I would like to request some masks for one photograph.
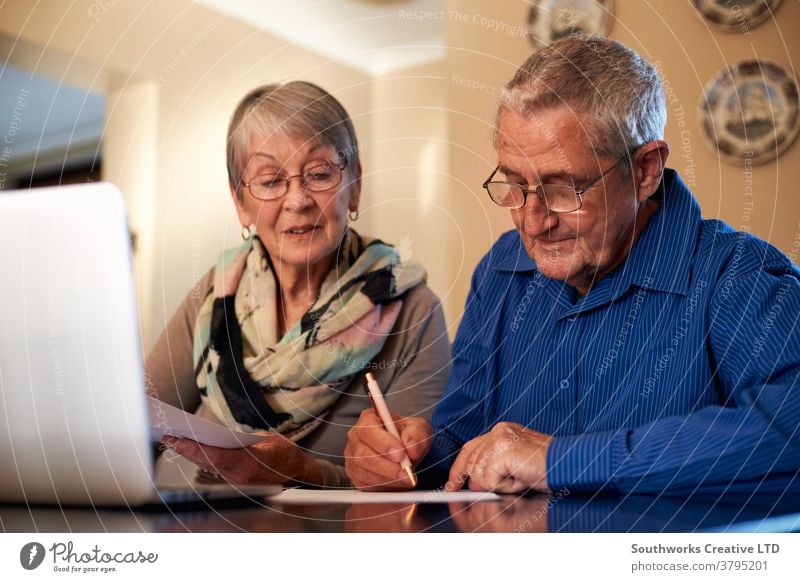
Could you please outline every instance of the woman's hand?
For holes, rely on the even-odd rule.
[[[318,463],[303,452],[296,444],[282,436],[271,434],[266,440],[249,447],[238,449],[225,449],[202,444],[190,439],[166,436],[161,439],[162,444],[191,461],[205,471],[219,475],[229,483],[239,485],[293,484],[302,485],[322,485],[322,472]]]
[[[381,421],[372,409],[364,409],[358,421],[348,433],[348,441],[345,451],[345,469],[353,484],[360,489],[370,491],[407,489],[414,487],[400,463],[406,453],[415,467],[427,454],[433,441],[433,430],[429,423],[421,418],[392,415],[402,441],[399,441],[383,428]]]

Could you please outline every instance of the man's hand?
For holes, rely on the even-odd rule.
[[[367,409],[362,412],[358,421],[348,433],[348,441],[345,451],[345,469],[353,484],[359,489],[371,491],[409,489],[413,487],[400,464],[405,452],[415,467],[427,454],[433,441],[433,430],[429,423],[421,418],[392,415],[402,441],[399,441],[384,429],[379,418],[372,409]]]
[[[552,504],[551,497],[545,494],[530,497],[524,496],[507,496],[496,502],[480,502],[470,503],[452,502],[448,504],[451,519],[460,532],[482,532],[486,533],[499,532],[538,532],[543,533],[548,531],[547,511]]]
[[[313,485],[321,485],[322,477],[321,469],[315,461],[300,450],[299,446],[282,436],[273,433],[266,440],[246,448],[234,449],[225,449],[201,444],[190,439],[165,436],[161,442],[167,447],[191,461],[207,472],[219,475],[229,483],[240,485],[288,484]]]
[[[529,489],[545,492],[549,492],[546,477],[546,464],[547,450],[552,437],[526,428],[516,423],[502,422],[495,425],[489,432],[466,443],[459,454],[451,468],[449,479],[445,487],[449,491],[461,490],[467,481],[470,490],[491,490],[500,493],[519,493]]]

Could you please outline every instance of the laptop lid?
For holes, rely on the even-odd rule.
[[[115,186],[102,183],[0,193],[0,304],[3,313],[0,325],[0,501],[108,505],[137,505],[153,497],[152,459],[128,228],[122,194]]]

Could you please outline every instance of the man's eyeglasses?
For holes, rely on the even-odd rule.
[[[542,184],[534,188],[529,188],[518,183],[502,181],[491,181],[499,170],[499,165],[483,184],[493,202],[504,208],[517,209],[524,207],[529,193],[535,193],[550,212],[561,213],[575,212],[581,208],[583,195],[588,190],[593,187],[624,160],[628,159],[632,152],[629,152],[617,160],[613,165],[598,176],[580,187],[562,184]]]
[[[306,169],[303,174],[288,176],[277,174],[266,174],[257,176],[241,185],[249,189],[252,196],[259,200],[265,201],[277,199],[285,195],[288,190],[290,180],[294,178],[300,178],[302,191],[321,192],[330,190],[341,184],[342,176],[346,166],[346,159],[341,164],[327,163]]]

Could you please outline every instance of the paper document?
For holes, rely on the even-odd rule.
[[[367,492],[355,490],[328,490],[288,489],[269,499],[273,503],[302,504],[398,503],[437,503],[458,502],[497,501],[501,499],[497,494],[491,492],[465,491],[447,492],[438,490],[424,490],[393,492]]]
[[[151,427],[151,438],[155,441],[159,441],[163,435],[182,437],[192,439],[206,445],[229,449],[246,447],[264,440],[268,437],[235,431],[223,426],[182,410],[149,396],[149,412]]]

